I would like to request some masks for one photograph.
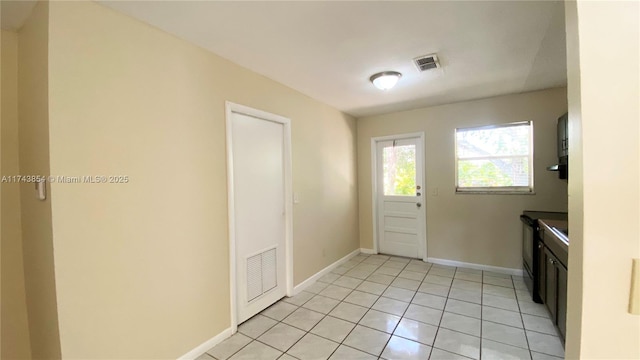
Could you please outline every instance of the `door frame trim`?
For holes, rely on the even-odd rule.
[[[426,215],[426,190],[425,147],[425,137],[424,132],[416,132],[412,133],[408,133],[375,137],[371,137],[371,160],[372,200],[373,248],[373,253],[378,254],[379,245],[378,226],[378,202],[377,189],[378,185],[377,176],[377,143],[383,141],[409,139],[414,138],[420,138],[422,145],[422,183],[424,210],[425,215],[424,219],[424,223],[421,223],[423,236],[422,240],[423,246],[419,246],[420,256],[424,261],[427,261],[427,252]]]
[[[284,156],[284,169],[285,243],[285,256],[286,292],[287,296],[293,296],[293,204],[291,126],[291,120],[285,117],[231,102],[226,100],[225,105],[226,126],[227,176],[227,196],[229,249],[230,277],[230,316],[232,334],[237,332],[238,323],[237,304],[236,251],[235,216],[235,206],[233,168],[233,153],[232,114],[237,113],[254,117],[268,121],[283,124],[284,130],[283,136],[284,140],[283,148]]]

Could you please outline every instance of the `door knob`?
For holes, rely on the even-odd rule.
[[[422,205],[419,201],[417,204],[416,202],[416,205],[419,209]]]

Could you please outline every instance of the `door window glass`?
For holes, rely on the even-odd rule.
[[[384,195],[407,196],[416,196],[416,147],[413,143],[408,145],[384,147],[383,152],[383,171]]]

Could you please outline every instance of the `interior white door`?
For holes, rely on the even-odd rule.
[[[423,170],[423,146],[421,137],[413,137],[380,141],[376,141],[376,171],[377,229],[378,251],[385,254],[417,258],[426,258],[425,220],[424,209],[425,209],[422,178]]]
[[[236,250],[236,286],[237,320],[241,323],[282,298],[286,293],[286,256],[285,179],[285,133],[284,124],[239,113],[232,112],[231,118],[232,130],[232,147],[234,226]]]

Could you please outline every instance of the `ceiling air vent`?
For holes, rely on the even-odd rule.
[[[430,55],[422,56],[414,59],[414,62],[419,70],[420,72],[438,68],[440,67],[440,65],[436,54],[432,54]]]

